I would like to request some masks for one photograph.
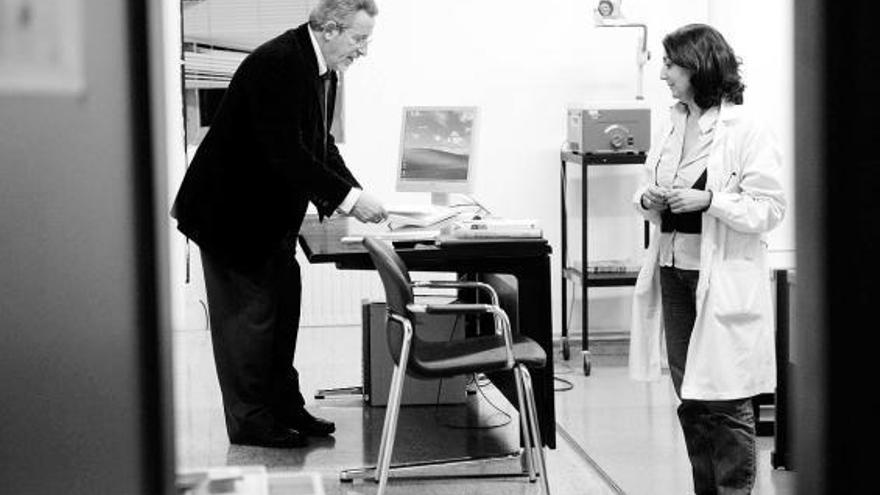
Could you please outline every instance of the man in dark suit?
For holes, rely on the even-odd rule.
[[[311,13],[309,22],[286,32],[258,47],[243,61],[230,82],[210,128],[187,171],[172,210],[180,231],[200,246],[205,275],[215,362],[221,389],[229,438],[232,443],[287,448],[307,445],[307,436],[327,436],[335,431],[335,424],[307,413],[293,362],[300,313],[301,283],[299,267],[294,257],[296,239],[309,202],[313,203],[321,219],[337,212],[351,215],[363,222],[380,222],[388,216],[379,201],[362,188],[346,166],[330,133],[337,71],[345,70],[357,58],[365,55],[377,12],[374,0],[321,0]]]

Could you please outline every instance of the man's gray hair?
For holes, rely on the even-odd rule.
[[[351,16],[362,10],[372,17],[375,17],[378,13],[378,9],[374,0],[319,0],[318,4],[314,7],[310,14],[309,21],[310,27],[315,31],[319,31],[329,22],[333,22],[340,26],[347,27],[347,23]]]

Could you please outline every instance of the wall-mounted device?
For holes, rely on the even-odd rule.
[[[621,0],[599,0],[593,14],[597,17],[597,23],[607,19],[620,19],[623,17],[620,9]]]
[[[647,25],[643,23],[629,21],[623,15],[621,9],[622,0],[599,0],[593,11],[594,23],[596,27],[639,28],[641,31],[638,42],[638,47],[636,57],[638,72],[637,79],[636,100],[644,100],[643,84],[644,72],[644,66],[650,58],[650,53],[647,47]]]
[[[650,108],[636,108],[574,107],[567,110],[567,142],[569,150],[580,154],[646,154],[650,145]]]

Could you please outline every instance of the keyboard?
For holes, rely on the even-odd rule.
[[[440,230],[420,230],[418,231],[402,231],[384,232],[372,234],[365,234],[375,238],[392,242],[433,242],[440,234]],[[348,244],[361,243],[365,235],[356,235],[354,236],[346,236],[341,238],[341,243]]]

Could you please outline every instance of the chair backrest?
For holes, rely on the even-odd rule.
[[[411,281],[408,270],[403,261],[389,243],[372,237],[366,236],[363,242],[382,281],[386,297],[387,310],[402,317],[411,318],[406,306],[414,301]],[[388,319],[386,325],[387,340],[394,362],[398,363],[401,348],[403,340],[403,327],[397,320]],[[411,351],[415,351],[416,344],[415,337]]]
[[[371,237],[365,237],[363,242],[379,274],[383,284],[386,296],[386,302],[390,311],[402,316],[407,316],[406,305],[413,303],[412,283],[407,269],[404,263],[392,246],[384,241]]]

